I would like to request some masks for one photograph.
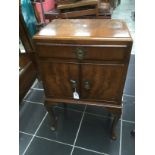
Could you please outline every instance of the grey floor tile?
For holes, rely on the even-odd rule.
[[[80,148],[75,148],[73,152],[73,155],[100,155],[100,154],[93,152],[85,150],[79,149]]]
[[[128,95],[123,95],[123,104],[135,104],[135,97],[127,96]]]
[[[46,118],[39,130],[37,134],[39,136],[45,137],[51,139],[52,139],[63,142],[71,144],[75,143],[74,142],[74,141],[79,125],[82,115],[82,113],[80,112],[76,112],[68,110],[66,112],[62,109],[58,108],[55,108],[56,115],[58,116],[58,120],[57,131],[54,131],[54,132],[50,129],[51,121],[49,115]]]
[[[135,96],[135,78],[132,78],[128,77],[130,78],[127,77],[125,84],[124,90],[124,94],[131,95]]]
[[[37,79],[35,86],[34,84],[34,88],[44,89],[43,88],[43,86],[42,81],[38,81]]]
[[[26,148],[32,137],[32,136],[21,133],[19,133],[19,155],[22,155]]]
[[[25,155],[69,155],[71,151],[72,147],[70,146],[65,145],[58,143],[50,141],[43,139],[38,138],[34,138],[34,139],[31,144]]]
[[[87,114],[88,113],[91,113],[97,115],[99,115],[107,117],[111,117],[110,111],[109,113],[105,108],[101,107],[93,106],[90,106],[88,105],[86,109]]]
[[[132,135],[131,137],[131,131],[135,129],[135,125],[131,123],[123,122],[122,135],[122,155],[135,155],[135,139]]]
[[[118,155],[119,153],[120,135],[120,122],[118,123],[116,128],[117,136],[117,140],[111,140],[110,135],[111,124],[111,120],[106,118],[97,117],[87,114],[85,114],[79,134],[76,144],[76,146],[78,146],[97,151],[107,153],[111,155]]]
[[[130,78],[134,78],[135,80],[135,65],[131,64],[129,64],[127,74],[127,79]]]
[[[123,118],[122,116],[123,120],[131,121],[135,122],[135,104],[124,104],[123,107]]]
[[[34,104],[26,103],[21,107],[23,108],[20,108],[19,117],[19,130],[25,132],[29,133],[34,134],[37,128],[44,116],[46,112],[45,108],[43,107],[45,106],[39,105]]]
[[[129,64],[134,65],[135,65],[135,55],[132,55],[131,53],[130,60]]]
[[[31,91],[27,97],[25,98],[24,99],[29,101],[43,103],[44,101],[44,96],[45,98],[44,91],[31,89]]]
[[[85,107],[85,105],[75,104],[57,104],[58,107],[65,108],[72,110],[75,110],[83,112]]]

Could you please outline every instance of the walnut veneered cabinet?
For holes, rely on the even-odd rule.
[[[36,50],[39,69],[45,92],[45,106],[51,116],[52,122],[52,129],[55,130],[56,122],[54,112],[51,107],[57,103],[84,104],[103,106],[114,115],[111,132],[113,139],[116,139],[115,130],[116,124],[120,117],[122,110],[122,97],[130,56],[132,45],[132,39],[125,22],[121,20],[107,19],[58,19],[52,21],[33,37]]]

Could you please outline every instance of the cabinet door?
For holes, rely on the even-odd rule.
[[[81,68],[82,68],[82,73],[81,71],[82,77],[82,85],[81,94],[83,99],[105,100],[108,99],[114,100],[116,98],[120,95],[120,91],[122,90],[123,78],[124,74],[123,76],[124,65],[106,64],[101,64],[103,65],[97,64],[83,64]]]
[[[72,82],[76,81],[77,91],[78,92],[79,90],[78,85],[79,81],[78,77],[79,77],[78,65],[71,63],[65,63],[47,62],[41,62],[40,65],[41,73],[43,81],[43,85],[45,90],[46,97],[61,98],[73,98],[73,93],[75,89],[73,87],[76,85]]]

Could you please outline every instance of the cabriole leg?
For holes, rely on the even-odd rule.
[[[113,114],[114,117],[113,120],[111,128],[111,138],[112,140],[116,140],[117,136],[116,135],[115,129],[116,131],[116,126],[121,116],[122,112],[122,108],[116,108],[110,107],[106,107],[106,108],[109,112]]]
[[[45,104],[45,107],[48,112],[49,115],[51,119],[51,130],[54,131],[56,130],[57,126],[57,118],[54,111],[54,106],[52,105],[48,106],[50,105]]]
[[[116,126],[121,115],[120,114],[116,114],[118,115],[115,115],[112,123],[112,126],[111,131],[112,129],[111,134],[111,138],[114,140],[116,140],[117,136],[116,135],[115,129],[116,131]]]

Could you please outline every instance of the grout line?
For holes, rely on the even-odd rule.
[[[32,88],[36,85],[38,81],[37,78],[36,79],[31,87]]]
[[[25,154],[33,140],[40,127],[45,119],[48,113],[47,111],[46,113],[39,125],[34,134],[26,148],[24,152],[23,151],[23,155],[25,155]]]
[[[133,121],[123,120],[122,118],[123,123],[124,122],[135,124],[135,122]]]
[[[49,141],[55,142],[58,143],[65,145],[70,146],[72,147],[73,145],[59,141],[50,139],[45,137],[34,135],[34,138],[35,137]],[[33,136],[33,134],[27,133],[28,132],[19,131],[19,132],[24,134],[27,135]]]
[[[34,137],[36,137],[40,139],[43,139],[49,141],[54,142],[65,145],[73,147],[73,146],[73,145],[59,141],[55,140],[49,139],[45,137],[35,135]],[[101,152],[96,151],[91,149],[89,149],[82,147],[78,146],[74,146],[74,147],[80,149],[92,152],[99,154],[105,155],[109,155],[109,154]],[[33,134],[28,133],[21,131],[18,132],[28,135],[33,136]]]
[[[135,96],[133,95],[123,94],[123,96],[131,97],[135,98]]]
[[[109,155],[109,154],[101,152],[100,152],[93,150],[85,148],[79,146],[75,146],[75,148],[76,148],[88,151],[93,152],[99,154],[105,155]]]
[[[72,155],[74,150],[75,144],[77,140],[78,136],[82,123],[86,109],[87,105],[86,105],[84,110],[83,113],[79,126],[78,130],[76,134],[76,135],[73,145],[70,155]]]
[[[31,87],[27,93],[24,97],[23,100],[30,94],[32,86],[33,88],[37,82],[37,79],[36,79]]]
[[[122,147],[122,116],[121,116],[120,129],[120,144],[119,151],[119,155],[121,155]]]
[[[26,155],[25,154],[28,149],[34,138],[34,134],[27,146],[22,155]]]
[[[130,104],[135,105],[135,102],[126,103],[128,102],[126,101],[125,99],[122,103],[126,105]]]
[[[35,137],[49,141],[54,142],[65,145],[73,147],[73,145],[59,141],[55,140],[49,139],[45,137],[35,135]]]
[[[33,136],[33,134],[28,133],[21,131],[18,132],[31,136]]]
[[[45,105],[41,102],[37,102],[26,100],[22,100],[29,103],[30,103],[42,105]]]
[[[48,113],[47,111],[46,113],[39,125],[35,133],[34,134],[35,136],[36,134],[40,128]]]
[[[29,90],[25,96],[24,96],[23,100],[26,98],[28,98],[26,97],[30,94],[31,90],[30,88]]]
[[[32,87],[31,89],[40,91],[44,91],[44,89],[42,88],[36,88]]]

